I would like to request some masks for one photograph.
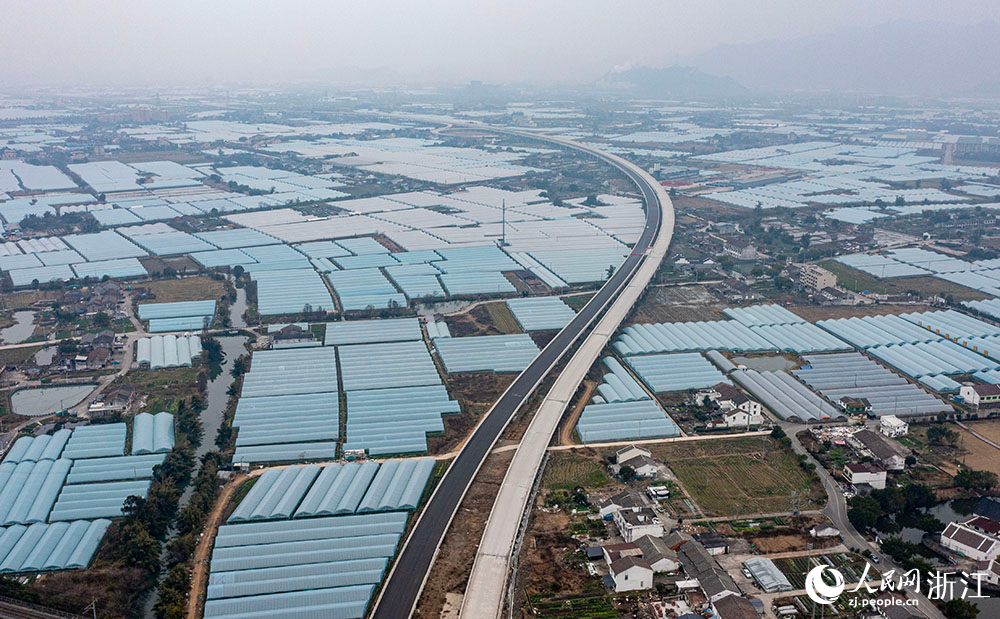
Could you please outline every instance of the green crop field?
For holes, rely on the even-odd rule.
[[[808,473],[799,467],[795,454],[788,448],[773,439],[740,438],[742,439],[702,441],[697,443],[669,444],[651,446],[654,456],[665,460],[697,504],[707,513],[721,516],[743,514],[765,513],[819,508],[825,501],[825,496],[819,483]]]
[[[550,490],[565,490],[570,491],[579,486],[590,489],[606,486],[609,481],[602,465],[598,462],[564,451],[553,454],[545,469],[543,480],[544,486]]]
[[[498,330],[505,334],[511,334],[522,333],[522,330],[504,301],[485,304],[485,306],[492,321]]]

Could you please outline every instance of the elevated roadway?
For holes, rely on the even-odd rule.
[[[490,451],[512,418],[538,385],[567,351],[603,313],[604,317],[560,376],[525,436],[511,467],[529,478],[519,481],[508,472],[499,506],[512,509],[490,522],[508,519],[516,525],[523,507],[526,495],[563,409],[587,370],[654,275],[668,248],[674,227],[673,207],[664,189],[641,168],[619,157],[567,139],[473,124],[477,128],[539,140],[588,154],[608,163],[628,176],[641,191],[646,207],[646,223],[640,238],[620,267],[565,328],[561,330],[507,389],[481,420],[437,486],[409,534],[373,607],[372,616],[379,619],[398,619],[412,614],[442,542],[459,505]],[[490,560],[477,558],[479,574],[502,574],[500,588],[504,586],[511,545],[500,542],[508,537],[508,530],[494,532],[499,525],[494,523],[491,530],[488,526]],[[464,616],[491,616],[495,614],[475,615],[463,612]]]
[[[669,198],[661,186],[641,168],[618,158],[609,159],[602,157],[626,173],[641,188],[647,207],[647,231],[650,235],[641,255],[638,244],[631,257],[637,258],[628,278],[596,326],[560,373],[529,425],[502,482],[475,558],[461,611],[462,619],[498,617],[503,613],[505,592],[517,539],[546,451],[566,408],[588,372],[655,275],[669,246],[673,228],[673,212]],[[657,230],[650,225],[658,210],[661,223]]]

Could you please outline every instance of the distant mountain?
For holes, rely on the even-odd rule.
[[[872,27],[847,29],[828,34],[747,44],[721,46],[690,59],[691,64],[708,73],[726,74],[753,89],[784,91],[825,91],[904,95],[911,94],[936,96],[973,94],[984,85],[1000,81],[1000,25],[990,20],[972,26],[933,22],[892,21]]]
[[[712,75],[693,67],[675,66],[664,68],[653,68],[640,66],[613,70],[601,78],[596,84],[599,89],[620,91],[634,97],[645,98],[668,98],[731,97],[742,95],[748,92],[746,88],[731,78]]]

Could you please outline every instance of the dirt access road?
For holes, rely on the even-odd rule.
[[[189,593],[187,619],[201,619],[204,601],[202,597],[206,590],[210,564],[210,556],[216,534],[221,523],[222,516],[234,493],[245,481],[262,473],[268,469],[258,469],[247,475],[239,475],[232,478],[226,483],[216,501],[205,525],[204,531],[198,542],[193,558],[192,567],[191,588]]]

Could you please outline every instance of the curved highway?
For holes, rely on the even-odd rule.
[[[398,619],[412,614],[441,544],[460,503],[493,446],[520,407],[563,355],[605,310],[615,305],[622,295],[631,299],[604,338],[609,337],[656,271],[670,241],[674,223],[672,206],[661,186],[641,168],[621,158],[571,140],[473,124],[477,128],[545,141],[592,155],[624,172],[641,190],[646,207],[646,223],[640,238],[619,268],[564,329],[560,331],[508,388],[484,416],[437,486],[409,534],[375,603],[372,616],[381,619]]]

